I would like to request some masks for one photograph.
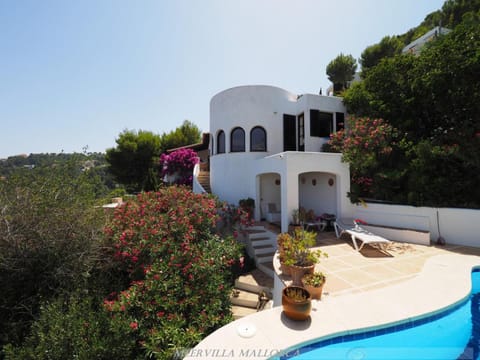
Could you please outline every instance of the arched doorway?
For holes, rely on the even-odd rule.
[[[273,204],[277,211],[280,211],[281,207],[281,179],[280,174],[276,173],[267,173],[257,176],[259,187],[259,198],[257,201],[259,200],[260,220],[267,220],[267,214],[269,211],[269,204]]]

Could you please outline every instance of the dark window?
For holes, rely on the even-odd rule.
[[[225,153],[225,135],[224,131],[221,130],[218,134],[217,137],[217,154],[224,153]]]
[[[310,136],[315,137],[329,137],[333,130],[333,114],[329,113],[321,112],[317,110],[310,110]]]
[[[267,145],[266,132],[264,128],[257,126],[252,129],[250,135],[250,151],[254,152],[256,151],[263,152],[267,151]]]
[[[341,130],[345,128],[345,114],[343,113],[337,112],[336,115],[336,127],[335,131],[337,131]]]
[[[298,151],[305,151],[305,140],[304,113],[303,113],[298,116]]]
[[[283,127],[284,147],[284,151],[296,151],[296,117],[293,115],[284,114],[283,117]]]
[[[212,135],[210,135],[210,151],[211,149],[210,154],[213,155],[214,153],[214,148],[215,150],[214,143],[214,136]]]
[[[236,127],[238,128],[233,129],[231,133],[231,152],[244,152],[245,150],[245,132],[242,128]]]

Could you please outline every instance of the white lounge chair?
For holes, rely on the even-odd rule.
[[[333,224],[337,239],[338,238],[347,230],[354,229],[355,227],[354,220],[352,219],[336,219]]]
[[[266,218],[268,222],[272,223],[281,221],[281,212],[279,211],[277,211],[275,203],[270,203],[267,205],[267,209]]]
[[[351,235],[352,241],[354,246],[357,251],[361,251],[365,244],[375,245],[379,246],[381,250],[385,251],[387,246],[391,243],[391,241],[380,236],[374,234],[365,230],[360,227],[356,227],[358,228],[345,230],[345,232]],[[357,243],[357,239],[363,242],[359,248]]]
[[[348,219],[342,219],[334,222],[334,226],[337,238],[339,238],[344,232],[350,234],[354,246],[357,251],[361,251],[365,244],[378,245],[381,250],[385,251],[387,246],[391,243],[391,241],[380,236],[374,234],[364,229],[358,224],[354,220]],[[360,247],[358,246],[357,239],[363,242]]]

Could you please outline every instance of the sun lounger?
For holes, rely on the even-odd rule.
[[[337,239],[338,238],[347,230],[355,229],[354,219],[336,219],[333,224],[336,235]]]
[[[378,245],[383,251],[385,246],[390,245],[391,241],[380,236],[374,234],[365,230],[358,226],[357,228],[344,230],[351,236],[352,240],[354,246],[357,251],[361,251],[364,245],[367,244],[374,245]],[[357,240],[363,241],[360,247],[358,245]]]

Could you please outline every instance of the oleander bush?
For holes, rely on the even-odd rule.
[[[144,350],[146,356],[161,359],[169,359],[177,352],[194,345],[207,335],[232,320],[230,298],[233,280],[231,270],[241,256],[239,246],[232,238],[222,239],[213,233],[217,219],[216,200],[207,196],[195,194],[185,188],[173,186],[162,189],[158,192],[143,193],[117,210],[110,226],[105,231],[115,250],[114,256],[118,263],[130,276],[131,284],[119,293],[112,294],[104,300],[104,306],[114,317],[125,320]]]

